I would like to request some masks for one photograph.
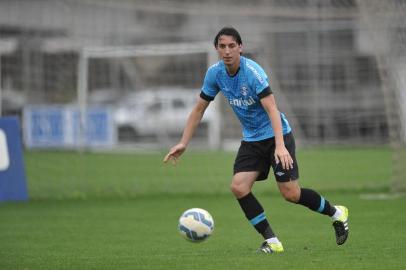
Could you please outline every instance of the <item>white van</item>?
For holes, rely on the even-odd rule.
[[[193,107],[200,93],[200,89],[164,88],[158,88],[156,89],[150,89],[129,94],[122,99],[117,105],[115,110],[114,117],[117,128],[119,141],[132,140],[148,136],[161,136],[180,135],[186,123],[187,118]],[[205,126],[212,116],[210,106],[202,120],[202,125]]]

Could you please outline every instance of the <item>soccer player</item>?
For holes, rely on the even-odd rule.
[[[299,175],[298,164],[295,157],[295,142],[291,128],[284,114],[279,112],[265,72],[256,62],[241,55],[242,51],[242,40],[237,30],[231,27],[225,27],[219,31],[214,40],[214,46],[218,53],[220,60],[207,70],[200,95],[189,116],[180,142],[171,148],[169,152],[164,158],[164,163],[171,161],[175,164],[186,149],[207,107],[219,92],[223,94],[241,123],[243,136],[234,165],[234,174],[232,178],[231,189],[246,217],[255,229],[263,236],[264,240],[258,251],[265,253],[279,253],[284,251],[282,244],[273,231],[265,215],[263,208],[251,191],[255,182],[267,179],[271,166],[280,192],[287,201],[305,206],[312,210],[331,217],[337,244],[341,245],[345,243],[349,232],[348,225],[348,209],[343,206],[335,206],[311,188],[301,188],[298,182]]]

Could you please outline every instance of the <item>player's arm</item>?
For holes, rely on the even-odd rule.
[[[281,162],[284,169],[289,169],[293,168],[293,160],[290,155],[284,144],[282,126],[281,118],[280,113],[277,107],[275,99],[273,94],[269,91],[267,94],[263,94],[260,100],[262,105],[266,111],[271,121],[272,127],[274,131],[275,137],[275,159],[277,163]]]
[[[203,116],[205,111],[210,103],[210,102],[200,97],[199,97],[191,112],[188,117],[180,142],[176,145],[171,148],[169,152],[164,158],[165,163],[171,160],[173,164],[176,164],[178,159],[183,153],[186,149],[193,135]]]

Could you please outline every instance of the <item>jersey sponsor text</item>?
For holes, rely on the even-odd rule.
[[[253,99],[252,95],[251,97],[250,95],[248,99],[238,98],[240,99],[230,99],[229,101],[230,105],[239,107],[248,106],[255,104],[257,102]]]

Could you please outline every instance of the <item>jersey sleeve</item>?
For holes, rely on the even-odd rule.
[[[211,66],[207,71],[204,80],[201,93],[200,96],[204,99],[208,101],[214,100],[215,96],[219,93],[219,89],[216,82],[216,75],[217,73],[215,67]]]
[[[267,96],[272,94],[272,91],[269,86],[268,87],[263,90],[263,91],[256,95],[260,98],[261,99]]]
[[[252,61],[248,63],[247,62],[247,66],[249,74],[248,79],[249,83],[253,89],[255,89],[257,95],[260,95],[264,90],[269,91],[270,91],[270,86],[268,81],[268,77],[262,67],[255,63],[255,62]],[[266,89],[268,88],[269,90]]]

